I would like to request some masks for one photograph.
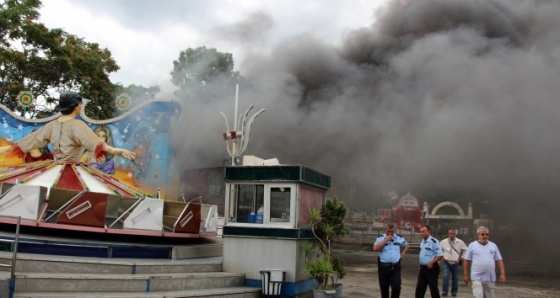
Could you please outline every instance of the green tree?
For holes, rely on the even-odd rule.
[[[326,289],[329,277],[331,281],[331,287],[334,288],[340,279],[345,278],[346,272],[344,261],[340,256],[334,256],[332,249],[333,241],[337,240],[350,232],[344,221],[348,211],[346,204],[335,196],[326,200],[325,204],[321,206],[321,209],[313,208],[310,211],[310,225],[312,233],[316,240],[319,250],[319,258],[315,260],[310,260],[309,257],[314,250],[314,244],[304,246],[305,260],[307,267],[307,272],[318,281],[321,289]]]
[[[156,95],[161,91],[159,86],[146,87],[139,85],[135,85],[133,84],[126,87],[119,83],[116,83],[114,90],[114,96],[116,97],[123,93],[128,94],[134,102],[139,102],[147,100],[155,99]]]
[[[178,60],[173,61],[174,67],[171,73],[172,79],[172,83],[180,89],[175,92],[176,97],[191,99],[196,98],[206,99],[212,98],[213,94],[223,94],[216,89],[225,90],[233,85],[240,77],[238,72],[234,72],[234,63],[232,53],[220,53],[214,48],[208,48],[204,47],[190,48],[180,53]]]
[[[115,85],[110,82],[109,74],[118,70],[118,66],[107,49],[100,49],[98,44],[87,42],[80,38],[66,32],[61,29],[49,29],[41,23],[36,21],[39,16],[38,9],[41,5],[40,0],[6,0],[0,3],[0,102],[18,113],[32,117],[46,117],[56,112],[56,91],[74,91],[91,100],[85,112],[94,119],[103,119],[111,117],[115,108],[113,96]],[[22,91],[30,91],[36,99],[35,105],[26,108],[18,107],[17,102],[17,95]]]

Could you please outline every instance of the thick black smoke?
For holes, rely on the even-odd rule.
[[[461,204],[473,203],[476,215],[486,213],[494,219],[496,232],[513,241],[500,244],[524,259],[538,258],[540,252],[558,259],[553,240],[560,235],[556,228],[560,223],[560,200],[556,198],[560,189],[560,1],[487,0],[426,0],[422,1],[394,1],[378,12],[372,26],[351,31],[338,47],[305,34],[288,39],[268,52],[253,51],[250,57],[244,57],[240,69],[248,83],[242,87],[240,97],[243,109],[251,104],[268,110],[256,120],[247,153],[266,158],[277,157],[284,164],[303,164],[333,177],[333,192],[354,208],[373,211],[387,205],[385,193],[393,190],[401,194],[410,191],[422,202],[456,201]],[[185,116],[190,125],[196,122],[198,134],[182,147],[188,154],[183,162],[186,167],[215,166],[228,157],[220,133],[226,129],[217,112],[233,113],[234,90],[218,100],[192,104]],[[545,229],[546,235],[534,231]]]

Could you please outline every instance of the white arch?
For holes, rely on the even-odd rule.
[[[432,216],[435,216],[437,212],[441,207],[448,206],[455,208],[459,213],[460,216],[464,218],[465,214],[462,208],[457,204],[453,202],[449,202],[449,201],[447,202],[442,202],[435,206],[431,213]]]

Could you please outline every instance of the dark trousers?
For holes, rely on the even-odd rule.
[[[425,294],[428,286],[429,286],[431,295],[432,298],[440,298],[438,286],[438,278],[440,270],[439,266],[437,263],[431,268],[433,269],[428,269],[427,266],[421,265],[420,267],[415,294],[415,298],[422,298]]]
[[[379,283],[381,291],[381,298],[389,298],[389,287],[391,287],[391,298],[399,298],[401,289],[401,268],[400,263],[392,264],[388,264],[378,263],[378,271]]]

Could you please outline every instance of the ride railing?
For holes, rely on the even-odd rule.
[[[0,239],[0,243],[10,243],[12,255],[11,264],[0,264],[0,268],[10,268],[9,293],[9,298],[13,297],[15,286],[15,273],[17,256],[19,239],[20,231],[21,216],[13,216],[3,215],[2,217],[16,218],[16,228],[15,235],[14,239]]]

